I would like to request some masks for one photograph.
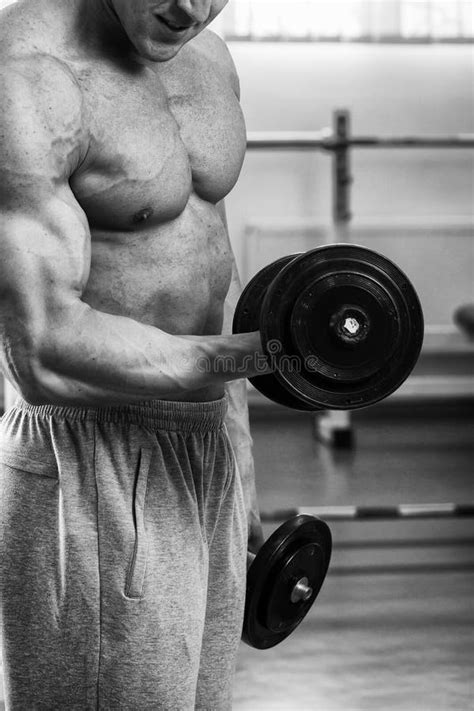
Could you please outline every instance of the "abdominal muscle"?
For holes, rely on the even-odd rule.
[[[181,215],[176,219],[163,224],[157,224],[131,232],[111,232],[91,229],[92,243],[90,276],[82,298],[89,305],[98,311],[127,317],[175,335],[219,335],[222,331],[224,303],[230,282],[232,267],[232,257],[226,229],[214,205],[202,200],[193,194]],[[175,400],[204,401],[217,399],[223,395],[224,387],[220,384],[206,389],[166,398]]]

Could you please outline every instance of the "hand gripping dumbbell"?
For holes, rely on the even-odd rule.
[[[375,403],[393,393],[409,375],[417,361],[423,341],[423,314],[417,294],[406,275],[389,259],[364,247],[344,243],[324,246],[305,253],[283,257],[259,271],[243,291],[236,308],[233,324],[234,334],[260,330],[263,348],[273,367],[273,373],[250,378],[251,383],[268,398],[278,403],[297,410],[355,409]]]
[[[326,523],[314,516],[306,515],[299,515],[282,524],[262,546],[256,555],[248,552],[248,565],[245,610],[242,638],[250,646],[260,649],[267,649],[276,645],[289,636],[305,617],[315,600],[325,579],[331,556],[332,541],[330,530]]]

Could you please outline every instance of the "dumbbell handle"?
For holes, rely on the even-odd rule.
[[[304,577],[297,581],[292,591],[290,598],[292,603],[305,602],[310,599],[313,593],[313,589],[309,585],[309,581],[307,577]]]
[[[313,593],[313,589],[309,585],[309,581],[307,577],[303,577],[296,582],[291,592],[290,598],[292,603],[303,602],[307,601],[311,597]],[[256,557],[257,556],[250,551],[247,551],[247,570],[249,569]]]

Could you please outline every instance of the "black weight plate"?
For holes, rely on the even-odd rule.
[[[287,390],[311,406],[332,409],[355,409],[373,404],[395,391],[412,371],[420,352],[423,338],[423,315],[417,294],[405,274],[387,258],[367,248],[349,244],[335,244],[321,247],[303,254],[284,267],[268,287],[262,306],[261,331],[263,343],[281,343],[280,353],[273,356],[277,366],[275,376]],[[361,318],[354,338],[345,327],[359,314]],[[300,367],[286,368],[288,360],[299,361]]]
[[[283,256],[265,267],[256,274],[245,287],[240,297],[235,310],[232,329],[234,333],[247,333],[260,330],[260,319],[262,303],[268,287],[283,267],[290,263],[298,254]],[[317,409],[296,397],[286,389],[273,373],[249,378],[253,386],[267,398],[283,406],[298,410],[309,411]]]
[[[263,545],[248,569],[245,611],[242,639],[249,645],[259,649],[267,649],[283,641],[301,622],[316,599],[327,572],[331,555],[332,542],[330,530],[326,523],[316,517],[307,515],[299,515],[286,522],[275,531]],[[307,599],[292,602],[291,597],[297,582],[306,577],[312,592]]]
[[[267,628],[273,632],[282,633],[287,631],[291,633],[308,612],[320,589],[324,580],[326,572],[326,557],[319,543],[307,543],[288,555],[277,565],[268,586],[268,594],[265,594],[265,607],[260,611],[259,616]]]
[[[296,396],[293,392],[289,392],[273,373],[249,378],[249,382],[263,395],[270,400],[278,404],[295,410],[311,412],[322,409],[314,404],[310,404]]]
[[[354,383],[376,374],[393,353],[400,336],[400,313],[389,292],[370,276],[352,271],[324,276],[311,283],[296,300],[292,312],[289,325],[291,337],[298,353],[305,359],[311,359],[312,369],[331,381]],[[353,335],[344,325],[347,319],[355,328]]]

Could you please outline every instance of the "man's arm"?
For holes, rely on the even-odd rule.
[[[197,340],[177,337],[127,318],[100,312],[91,308],[81,299],[89,274],[91,254],[90,235],[87,219],[70,189],[69,178],[77,168],[87,149],[82,133],[81,94],[68,70],[55,60],[37,57],[6,62],[0,73],[0,92],[3,102],[0,118],[0,172],[2,221],[0,227],[0,368],[26,399],[33,403],[88,405],[139,401],[148,398],[164,398],[252,374],[254,360],[261,352],[259,334],[218,336]],[[234,371],[223,374],[214,364],[223,356],[234,365]],[[198,367],[205,359],[208,367]]]
[[[228,410],[226,420],[226,424],[234,452],[243,487],[248,520],[248,549],[255,554],[264,542],[257,498],[254,463],[252,449],[253,442],[250,432],[247,391],[247,383],[246,378],[226,383],[226,390],[228,398]],[[234,258],[233,257],[232,276],[224,307],[223,334],[230,334],[232,330],[232,321],[236,305],[242,291],[242,288]],[[219,212],[226,229],[227,225],[224,202],[218,204]]]

